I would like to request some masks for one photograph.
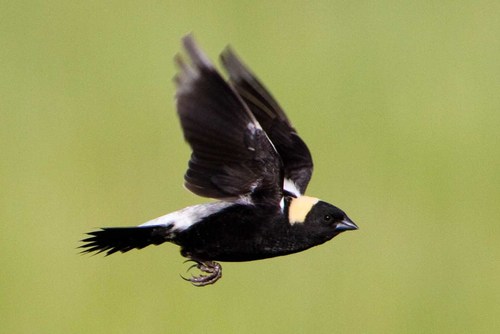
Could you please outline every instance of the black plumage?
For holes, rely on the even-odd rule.
[[[288,179],[293,180],[301,194],[304,194],[311,177],[313,169],[313,163],[311,154],[305,143],[300,138],[288,119],[281,107],[273,97],[254,75],[241,61],[236,55],[232,49],[228,47],[221,55],[222,64],[228,72],[230,82],[249,108],[263,128],[279,154],[283,162],[284,177]]]
[[[90,237],[83,240],[84,252],[104,252],[108,255],[119,251],[126,252],[134,248],[139,249],[151,244],[157,245],[168,241],[180,246],[182,255],[193,261],[202,274],[186,279],[198,286],[212,284],[221,277],[221,265],[214,261],[250,261],[295,253],[326,242],[343,231],[358,228],[339,208],[315,198],[303,196],[312,174],[313,164],[310,152],[293,127],[283,110],[268,91],[228,47],[221,56],[222,63],[229,75],[228,82],[223,78],[197,46],[190,35],[182,40],[190,61],[186,62],[180,55],[176,58],[180,71],[175,79],[177,86],[177,109],[185,139],[193,149],[185,177],[185,187],[199,196],[214,198],[219,201],[191,206],[155,219],[137,227],[105,228],[89,233]]]

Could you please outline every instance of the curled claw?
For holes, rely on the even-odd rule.
[[[182,263],[194,262],[194,264],[189,267],[186,271],[187,272],[188,272],[195,267],[199,266],[199,262],[195,261],[191,259],[189,259],[185,261]],[[186,280],[186,278],[185,278],[181,275],[182,278]]]
[[[191,261],[196,263],[189,267],[187,271],[189,271],[196,266],[199,270],[203,273],[195,277],[194,275],[190,278],[186,278],[181,275],[181,278],[192,283],[195,286],[199,287],[215,283],[219,279],[222,277],[222,268],[219,263],[211,261],[206,261],[202,262],[190,259],[184,262],[189,262]]]

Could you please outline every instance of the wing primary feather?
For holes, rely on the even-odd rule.
[[[294,129],[285,113],[273,96],[239,58],[231,47],[227,47],[221,55],[221,59],[222,63],[229,75],[229,79],[231,84],[241,97],[250,109],[270,139],[280,156],[283,162],[285,179],[289,179],[289,183],[294,184],[292,191],[299,195],[304,194],[308,184],[312,175],[313,165],[312,157],[309,150],[305,144]]]
[[[185,138],[193,150],[185,178],[185,187],[197,195],[219,199],[237,201],[243,198],[247,201],[250,197],[254,204],[258,203],[279,206],[283,191],[283,169],[281,159],[273,144],[244,100],[238,93],[217,71],[208,58],[197,45],[191,34],[182,39],[187,57],[176,56],[175,61],[180,70],[175,79],[177,86],[176,99],[178,113]]]

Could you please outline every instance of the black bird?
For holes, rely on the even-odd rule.
[[[221,276],[221,265],[214,261],[251,261],[296,253],[328,241],[343,231],[358,229],[341,209],[316,198],[303,196],[312,174],[313,164],[310,152],[275,99],[229,47],[220,56],[229,77],[228,82],[221,76],[206,56],[198,47],[191,36],[183,37],[183,45],[190,60],[189,64],[180,56],[175,57],[180,70],[175,79],[177,108],[185,139],[193,149],[185,179],[186,188],[200,196],[218,199],[214,202],[190,206],[135,227],[111,227],[88,233],[89,237],[83,240],[83,252],[104,252],[108,255],[133,249],[170,242],[180,246],[182,255],[195,263],[202,274],[185,279],[197,287],[215,283]]]

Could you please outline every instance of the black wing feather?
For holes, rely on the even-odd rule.
[[[294,182],[302,195],[304,193],[312,175],[313,165],[312,157],[308,148],[298,135],[281,107],[265,87],[260,82],[255,76],[241,61],[229,47],[221,54],[221,60],[229,75],[231,83],[266,132],[282,159],[284,166],[284,177]]]
[[[181,70],[176,78],[177,86],[177,109],[186,140],[193,150],[185,178],[185,186],[194,193],[201,196],[228,200],[249,196],[256,202],[278,205],[282,195],[283,176],[281,159],[258,122],[238,94],[222,77],[215,69],[206,56],[199,50],[191,36],[187,36],[182,40],[191,62],[190,66],[178,56],[177,61]]]

